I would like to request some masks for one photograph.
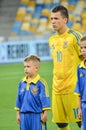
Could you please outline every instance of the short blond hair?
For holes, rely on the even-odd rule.
[[[24,62],[28,62],[31,61],[36,64],[40,65],[40,58],[38,56],[34,55],[30,55],[30,56],[25,57]]]
[[[80,42],[86,41],[86,36],[83,36],[80,40]]]

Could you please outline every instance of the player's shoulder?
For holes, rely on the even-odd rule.
[[[18,84],[19,89],[21,86],[22,88],[22,85],[26,84],[25,80],[23,79],[21,79]]]
[[[57,34],[55,33],[49,37],[49,41],[55,39],[57,36]]]
[[[83,68],[82,66],[82,62],[79,64],[78,65],[77,69],[78,73],[82,72]]]
[[[47,96],[49,96],[48,85],[46,81],[43,77],[40,77],[40,82],[41,82],[43,87],[45,88],[45,92]]]
[[[69,29],[68,31],[68,35],[69,34],[77,39],[80,39],[82,36],[83,35],[79,32],[75,30]]]
[[[47,84],[46,80],[42,77],[40,77],[40,82],[45,86],[47,86]]]

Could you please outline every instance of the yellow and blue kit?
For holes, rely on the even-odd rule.
[[[29,130],[27,129],[34,130],[42,130],[41,115],[41,113],[45,110],[49,110],[50,108],[50,101],[48,89],[48,86],[45,80],[43,79],[38,75],[29,83],[26,78],[26,76],[19,84],[18,89],[18,93],[16,101],[16,105],[15,109],[20,111],[20,130]]]
[[[76,93],[81,97],[82,111],[82,120],[83,130],[86,130],[86,65],[85,67],[84,62],[83,60],[79,66],[78,65],[77,73],[77,77],[78,77],[76,86],[75,90],[75,94]],[[85,58],[85,60],[86,60],[86,59]]]
[[[77,76],[76,72],[77,68],[78,65],[81,61],[79,57],[81,55],[80,50],[79,42],[82,36],[82,34],[76,31],[72,30],[68,28],[67,28],[65,32],[62,34],[55,33],[57,34],[55,34],[49,38],[49,45],[51,53],[51,55],[53,59],[53,67],[54,65],[53,71],[53,75],[52,98],[52,106],[53,118],[52,120],[56,123],[60,123],[73,122],[78,121],[78,115],[76,115],[77,111],[78,103],[78,96],[75,96],[74,93],[75,86],[76,84]]]
[[[52,57],[54,62],[54,66],[53,75],[54,75],[53,80],[53,89],[56,94],[64,94],[73,92],[74,90],[76,79],[76,69],[78,65],[79,62],[80,64],[80,60],[79,58],[80,52],[79,41],[81,37],[81,34],[78,32],[71,30],[67,29],[65,33],[63,34],[56,34],[50,37],[49,40],[49,44]]]

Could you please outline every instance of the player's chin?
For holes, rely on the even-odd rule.
[[[54,25],[52,26],[54,30],[57,30],[57,27]]]

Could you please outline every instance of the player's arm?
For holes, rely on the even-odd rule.
[[[41,118],[41,120],[43,123],[47,121],[48,117],[48,110],[50,110],[51,109],[50,104],[50,99],[49,95],[48,86],[47,82],[43,79],[41,79],[41,85],[40,98],[42,106],[42,110],[43,112]]]
[[[19,95],[19,93],[20,83],[18,87],[18,92],[16,100],[16,105],[14,109],[16,110],[16,119],[17,123],[20,123],[20,104],[21,106]]]
[[[78,32],[76,32],[74,36],[74,46],[77,53],[80,59],[83,60],[83,57],[80,50],[80,39],[82,38],[82,34]]]
[[[14,109],[17,111],[20,111],[21,105],[21,99],[20,101],[21,97],[20,99],[20,94],[19,94],[21,90],[21,86],[22,82],[20,82],[18,86],[18,89],[16,101],[16,105]]]
[[[75,94],[79,95],[78,96],[79,101],[78,112],[78,116],[81,120],[82,116],[82,114],[81,101],[80,88],[79,90],[80,86],[79,80],[80,82],[79,75],[80,75],[79,68],[80,64],[77,69],[77,81],[75,90]]]
[[[16,113],[16,119],[17,123],[20,123],[20,111],[17,110]]]
[[[47,121],[48,117],[48,110],[45,110],[42,115],[41,118],[41,120],[43,123]]]
[[[78,112],[78,116],[81,120],[82,117],[82,113],[81,102],[81,97],[79,95],[79,105]]]

